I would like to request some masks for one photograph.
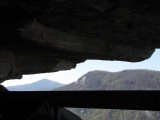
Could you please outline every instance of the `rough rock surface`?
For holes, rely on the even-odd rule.
[[[115,60],[135,62],[142,61],[149,58],[151,56],[155,49],[160,47],[160,21],[160,1],[154,0],[47,0],[0,0],[0,73],[0,78],[1,82],[7,79],[21,78],[23,74],[32,74],[50,72],[54,72],[54,71],[70,69],[75,67],[77,63],[82,62],[88,59]]]

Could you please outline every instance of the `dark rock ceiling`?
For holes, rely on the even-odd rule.
[[[151,56],[155,49],[160,47],[160,1],[154,0],[0,0],[0,73],[0,78],[1,82],[8,79],[14,79],[21,78],[23,74],[31,74],[51,72],[70,69],[75,67],[77,63],[83,62],[87,59],[116,60],[122,61],[137,62],[147,59]]]

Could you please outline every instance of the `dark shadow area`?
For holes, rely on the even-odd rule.
[[[20,119],[21,117],[26,118],[30,117],[30,115],[34,114],[45,102],[49,103],[49,106],[53,108],[69,107],[74,108],[93,108],[114,109],[135,110],[141,110],[158,111],[160,110],[159,101],[160,92],[158,91],[54,91],[50,92],[1,92],[0,96],[1,100],[1,108],[0,113],[6,117],[3,118],[7,119],[12,117],[13,118]]]

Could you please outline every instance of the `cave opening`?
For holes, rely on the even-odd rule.
[[[81,78],[85,78],[83,76],[89,72],[94,71],[100,71],[105,72],[103,71],[110,72],[121,72],[127,70],[145,70],[156,71],[160,71],[160,69],[157,64],[159,63],[160,57],[159,58],[160,50],[158,49],[156,49],[152,56],[148,59],[141,62],[137,62],[131,63],[133,62],[112,61],[93,60],[88,60],[82,63],[77,64],[77,65],[74,69],[62,71],[57,72],[53,73],[36,74],[32,75],[24,75],[22,79],[18,80],[9,80],[2,83],[5,87],[17,86],[17,88],[18,88],[18,85],[23,85],[27,84],[28,87],[24,88],[21,86],[22,88],[18,91],[30,91],[34,90],[33,88],[29,88],[29,84],[42,80],[41,84],[45,85],[43,82],[51,82],[52,81],[60,83],[63,85],[71,84],[72,83],[77,81]],[[39,85],[39,88],[36,89],[40,90],[45,91],[45,88],[41,89],[42,85]],[[46,83],[46,87],[47,87],[47,83]],[[18,89],[15,90],[15,91],[18,90]],[[46,90],[47,92],[47,89]]]

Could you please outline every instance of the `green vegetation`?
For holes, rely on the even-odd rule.
[[[125,110],[113,110],[97,109],[85,109],[87,110],[83,113],[80,112],[84,109],[82,109],[78,108],[78,110],[76,109],[69,109],[73,112],[79,116],[84,120],[159,120],[160,116],[160,112],[143,111],[139,111],[127,110],[129,111]]]
[[[158,71],[144,70],[123,70],[125,71],[111,73],[113,72],[99,71],[93,71],[88,73],[84,75],[75,82],[60,88],[58,89],[61,90],[160,90],[160,72]],[[159,120],[160,118],[160,112],[154,111],[143,111],[123,110],[116,110],[96,109],[92,109],[78,108],[76,109],[70,108],[70,110],[85,120]]]

